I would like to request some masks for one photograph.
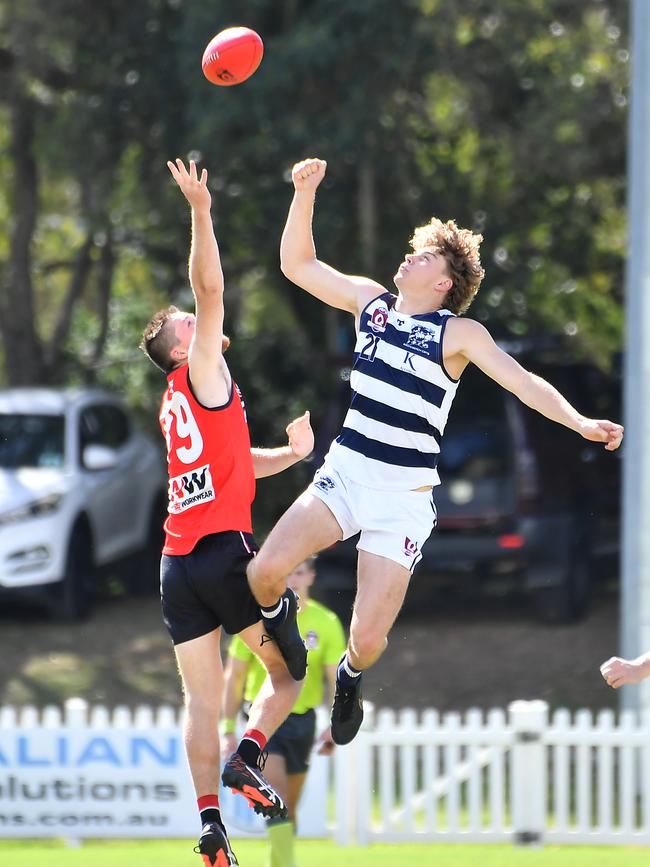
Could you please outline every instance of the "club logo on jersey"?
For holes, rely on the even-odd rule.
[[[431,351],[430,342],[439,342],[440,336],[440,326],[432,326],[428,327],[421,324],[417,324],[412,327],[408,338],[404,345],[405,348],[424,354],[429,355]]]
[[[194,506],[215,499],[215,494],[209,464],[207,464],[194,470],[185,473],[169,480],[169,502],[168,511],[172,514],[180,513]]]
[[[415,556],[418,552],[418,545],[407,537],[405,537],[404,548],[404,553],[407,557],[411,557]]]
[[[388,309],[384,306],[379,306],[373,310],[370,318],[369,325],[370,329],[376,333],[385,332],[386,326],[388,319]]]
[[[306,633],[304,639],[307,650],[313,650],[317,649],[319,645],[318,639],[318,635],[315,631],[311,630]]]
[[[324,476],[320,476],[314,483],[315,486],[324,492],[327,493],[334,489],[335,485],[334,481],[330,477]]]

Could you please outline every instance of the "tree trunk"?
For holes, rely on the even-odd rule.
[[[78,252],[72,268],[72,272],[65,299],[59,310],[56,322],[51,339],[45,351],[46,366],[52,373],[50,379],[56,380],[56,371],[60,364],[62,356],[62,349],[69,333],[72,320],[72,316],[75,305],[82,296],[92,265],[91,255],[93,244],[92,238],[89,234]]]
[[[38,185],[37,169],[33,151],[35,105],[16,84],[10,99],[11,139],[10,149],[14,167],[13,214],[13,228],[11,235],[9,260],[3,294],[0,328],[4,344],[5,366],[8,386],[37,384],[43,380],[44,371],[41,344],[36,330],[32,278],[31,246],[37,217]]]
[[[102,249],[99,263],[98,284],[98,314],[100,321],[100,330],[94,348],[92,363],[93,369],[98,365],[103,355],[108,334],[110,303],[113,276],[115,264],[115,255],[111,233],[107,231],[106,241]]]

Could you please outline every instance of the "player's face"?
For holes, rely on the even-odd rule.
[[[287,583],[288,587],[294,590],[299,595],[305,595],[315,579],[315,571],[306,563],[302,563],[287,576]]]
[[[444,288],[442,285],[445,281],[449,284],[446,288],[451,288],[451,282],[447,272],[447,264],[445,258],[431,248],[422,248],[406,255],[393,279],[396,286],[402,293],[421,292],[430,290],[435,287]]]
[[[176,348],[186,354],[189,350],[190,343],[194,335],[196,319],[194,314],[178,311],[170,317],[170,325],[174,330],[177,341]]]

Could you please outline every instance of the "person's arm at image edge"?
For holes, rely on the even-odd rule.
[[[616,689],[624,685],[632,685],[637,684],[649,676],[650,676],[650,651],[632,660],[628,660],[618,657],[612,657],[601,665],[600,670],[604,679],[612,688]]]

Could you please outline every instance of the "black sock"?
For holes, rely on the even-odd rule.
[[[341,659],[337,671],[337,682],[342,686],[347,688],[357,686],[361,681],[362,671],[358,670],[351,666],[348,656],[346,652]]]
[[[223,826],[219,805],[218,796],[214,795],[203,796],[197,799],[200,814],[200,818],[202,827],[211,823],[216,823]]]
[[[280,624],[285,619],[287,608],[284,601],[285,597],[283,593],[283,596],[279,597],[278,601],[272,605],[267,607],[260,606],[264,624],[270,626],[275,626]]]
[[[223,827],[223,823],[219,808],[208,808],[200,812],[201,823],[202,827],[208,824],[215,823]]]
[[[245,731],[239,744],[236,751],[248,766],[254,767],[257,765],[261,752],[266,744],[266,739],[263,733],[254,729],[250,729]]]

